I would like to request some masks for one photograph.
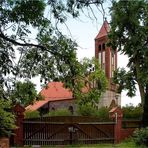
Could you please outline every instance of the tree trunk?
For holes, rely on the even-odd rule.
[[[141,103],[144,108],[145,97],[144,88],[144,87],[140,81],[138,79],[137,81],[138,85],[141,99]]]
[[[141,98],[141,103],[144,108],[145,93],[144,90],[144,86],[141,80],[140,75],[140,66],[138,56],[137,57],[134,62],[135,63],[136,73],[136,78],[139,88],[139,90]]]
[[[146,88],[145,92],[144,103],[143,110],[144,108],[143,112],[142,121],[142,127],[148,127],[148,84],[146,84]]]

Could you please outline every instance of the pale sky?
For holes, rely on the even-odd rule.
[[[91,58],[92,57],[95,55],[95,44],[94,40],[100,29],[103,23],[103,16],[98,10],[94,9],[96,20],[94,19],[92,20],[86,16],[82,14],[80,18],[75,20],[71,18],[66,22],[66,25],[59,26],[61,31],[66,35],[70,37],[78,43],[79,47],[78,46],[77,56],[79,60],[85,57]],[[140,103],[140,99],[139,92],[137,92],[136,97],[130,98],[127,97],[125,92],[123,92],[121,97],[121,105],[123,106],[127,104],[131,103],[134,105],[138,105],[136,104]],[[118,52],[118,67],[126,67],[128,60],[128,58],[124,55],[120,55]],[[108,13],[107,15],[108,9],[108,5],[103,6],[105,7],[105,13],[106,11],[105,17],[107,17],[107,20],[110,21],[110,18]],[[38,81],[34,80],[33,81],[35,84],[39,83]],[[37,87],[38,91],[40,88],[38,85]]]

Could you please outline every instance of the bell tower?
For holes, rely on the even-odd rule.
[[[98,34],[95,39],[95,56],[97,60],[98,58],[98,61],[102,69],[103,69],[108,80],[111,88],[113,89],[112,77],[113,77],[114,72],[117,68],[117,50],[115,50],[115,51],[110,48],[112,47],[107,47],[106,44],[108,40],[109,25],[107,21],[105,20]]]
[[[102,106],[109,106],[112,100],[115,99],[116,93],[116,86],[113,82],[112,80],[114,72],[117,68],[117,50],[112,50],[112,48],[111,47],[107,47],[107,44],[106,46],[108,39],[108,33],[110,29],[109,25],[107,21],[108,20],[105,20],[100,30],[95,39],[95,57],[98,61],[98,62],[103,70],[104,70],[106,77],[109,83],[108,88],[105,94],[104,93],[104,98],[102,98]],[[118,104],[120,105],[121,103],[121,98],[120,101]]]

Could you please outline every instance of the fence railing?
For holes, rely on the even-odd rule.
[[[78,144],[85,143],[83,144],[100,143],[113,143],[114,141],[114,128],[115,122],[100,122],[99,123],[98,118],[84,117],[78,117],[74,116],[76,117],[54,117],[42,118],[30,119],[24,120],[23,124],[24,130],[23,129],[24,136],[23,134],[24,140],[23,138],[24,145],[57,145],[74,144]]]
[[[73,116],[65,117],[50,117],[31,119],[24,119],[24,108],[19,105],[18,105],[14,108],[14,112],[16,115],[16,124],[18,127],[15,131],[15,136],[11,139],[13,139],[13,144],[23,146],[24,144],[29,145],[49,145],[60,144],[85,143],[102,143],[106,142],[113,143],[111,142],[117,143],[122,142],[120,141],[128,137],[133,134],[134,128],[138,126],[140,121],[135,122],[129,121],[122,121],[122,117],[123,117],[122,111],[120,107],[114,107],[109,111],[110,119],[115,122],[101,122],[100,123],[99,118],[89,117],[82,117],[78,116],[78,117]]]
[[[140,120],[131,119],[129,120],[122,120],[122,128],[125,128],[123,129],[128,128],[140,128],[142,123],[142,121]]]

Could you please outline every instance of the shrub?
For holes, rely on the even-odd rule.
[[[109,108],[105,107],[102,107],[98,109],[97,114],[97,115],[101,121],[108,121],[109,119]]]
[[[128,105],[124,107],[122,107],[123,114],[123,118],[126,119],[140,119],[142,116],[143,110],[141,106],[136,106],[135,108],[132,104],[130,105],[128,107]]]
[[[109,119],[109,108],[105,107],[100,107],[102,108],[97,109],[91,106],[93,105],[90,104],[87,104],[79,106],[78,111],[77,111],[79,115],[86,116],[92,116],[97,117],[101,120],[99,121],[108,121]]]
[[[87,116],[97,116],[97,109],[93,108],[91,104],[87,103],[89,104],[81,105],[80,106],[79,104],[78,109],[77,111],[78,115]]]
[[[137,144],[135,145],[144,145],[148,146],[148,127],[144,128],[138,129],[135,130],[133,136],[135,137],[133,138],[135,143]]]
[[[11,102],[7,100],[1,99],[0,100],[0,137],[7,136],[5,137],[9,137],[12,133],[12,129],[13,131],[16,127],[15,122],[15,116],[12,114],[11,109]]]
[[[36,118],[40,117],[40,115],[39,111],[26,111],[25,114],[25,118]]]
[[[63,109],[59,109],[52,111],[51,111],[47,114],[44,116],[70,116],[71,114],[71,112],[67,109],[61,108]]]

